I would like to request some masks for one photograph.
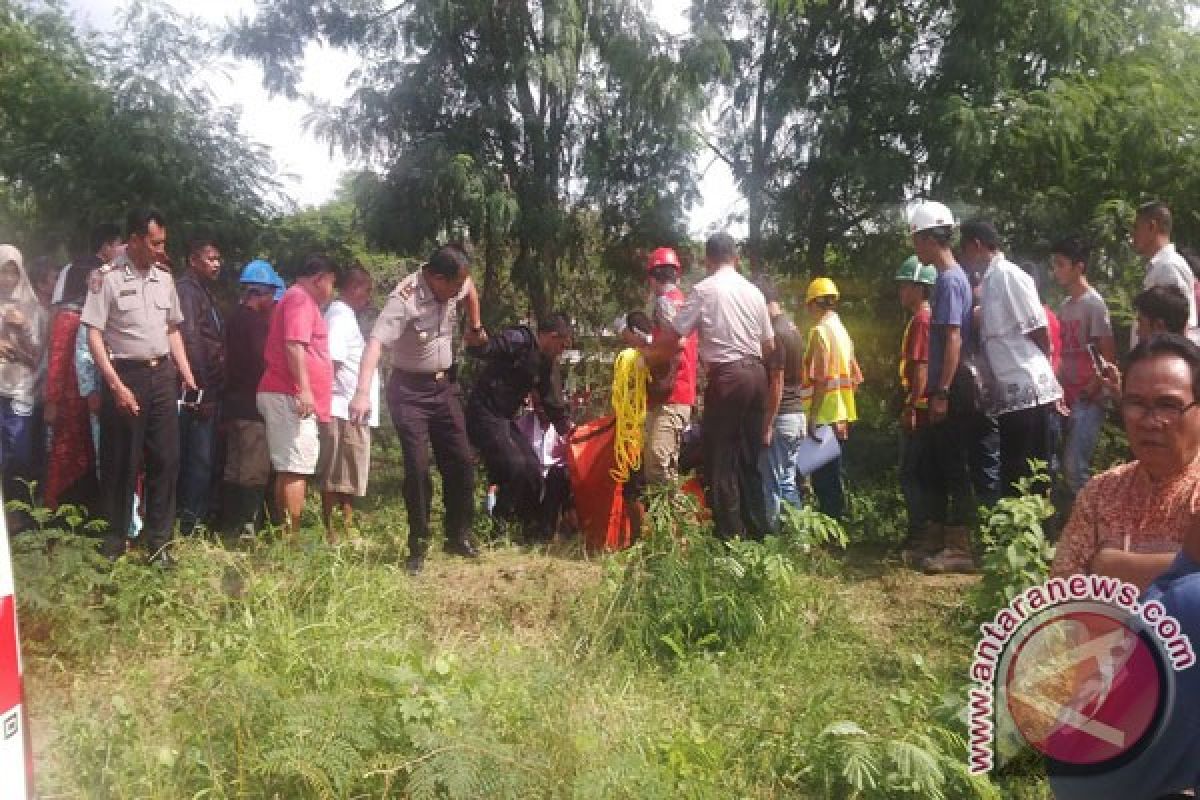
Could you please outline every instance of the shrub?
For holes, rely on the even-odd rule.
[[[983,578],[976,595],[975,606],[982,618],[989,618],[1025,589],[1042,582],[1047,578],[1055,550],[1047,539],[1043,523],[1054,515],[1053,505],[1039,487],[1046,485],[1045,463],[1034,461],[1035,471],[1033,476],[1021,479],[1018,483],[1019,496],[1003,498],[988,512],[981,528]]]
[[[649,537],[609,563],[599,619],[588,620],[581,645],[596,643],[667,663],[705,652],[720,652],[740,645],[794,614],[791,580],[801,561],[816,548],[829,544],[845,545],[846,535],[834,521],[810,509],[787,509],[783,536],[769,536],[763,543],[739,540],[723,542],[712,536],[710,527],[701,523],[699,509],[687,495],[661,493],[650,496],[647,516],[651,529]]]
[[[105,608],[110,591],[114,584],[108,561],[99,553],[99,540],[91,535],[103,530],[104,522],[88,522],[85,509],[63,503],[53,512],[31,501],[8,500],[7,510],[25,515],[35,527],[10,538],[23,645],[62,658],[72,659],[95,653],[105,645],[107,635],[103,627],[109,618]]]

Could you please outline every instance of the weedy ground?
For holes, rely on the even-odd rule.
[[[47,519],[43,533],[23,535],[14,546],[22,605],[27,700],[32,716],[39,796],[46,798],[540,798],[1049,797],[1036,762],[1026,758],[989,781],[967,776],[961,716],[967,663],[974,643],[978,578],[920,576],[896,557],[900,520],[895,493],[880,489],[855,493],[843,550],[836,530],[817,514],[798,515],[769,543],[722,548],[707,537],[692,511],[659,498],[654,516],[661,531],[626,554],[591,559],[571,545],[546,552],[495,541],[478,564],[434,553],[422,576],[402,572],[405,526],[392,447],[385,440],[377,493],[365,505],[356,541],[328,547],[310,519],[295,547],[270,537],[234,548],[202,537],[180,543],[178,567],[165,573],[127,559],[110,567],[65,519]]]

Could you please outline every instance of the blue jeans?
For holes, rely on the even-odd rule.
[[[1091,459],[1106,416],[1105,405],[1079,398],[1071,406],[1071,414],[1067,421],[1067,433],[1063,449],[1063,469],[1067,487],[1072,498],[1081,490],[1091,476]]]
[[[27,414],[18,413],[11,398],[0,396],[0,464],[3,474],[6,493],[5,499],[29,500],[28,490],[16,479],[34,480],[35,453],[35,420],[31,408]]]
[[[180,444],[180,463],[177,493],[179,524],[181,533],[190,534],[196,524],[204,521],[207,515],[212,481],[216,438],[216,423],[219,412],[214,408],[206,419],[194,411],[181,409],[179,420]]]
[[[977,412],[972,415],[968,423],[970,430],[970,442],[967,458],[971,481],[978,503],[990,507],[994,505],[1004,493],[1002,481],[1001,458],[1001,438],[997,418]]]
[[[899,480],[908,515],[908,529],[911,534],[919,534],[929,522],[929,506],[927,498],[927,491],[923,484],[929,457],[929,431],[926,427],[917,429],[911,433],[902,430],[900,437],[900,457]]]
[[[796,482],[795,456],[806,433],[805,415],[801,412],[778,414],[774,420],[771,445],[763,450],[760,457],[760,471],[763,476],[763,485],[766,502],[767,518],[773,532],[778,529],[781,504],[784,500],[797,509],[802,505]]]

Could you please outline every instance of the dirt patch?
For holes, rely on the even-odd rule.
[[[479,635],[489,628],[502,628],[523,641],[541,641],[557,635],[575,599],[583,592],[597,585],[603,573],[600,563],[566,559],[513,550],[489,552],[479,563],[446,559],[431,560],[419,580],[426,587],[431,619],[436,635],[448,638]]]

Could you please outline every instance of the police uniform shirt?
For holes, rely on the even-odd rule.
[[[418,270],[400,281],[389,297],[372,330],[371,336],[390,349],[392,366],[402,371],[420,373],[434,373],[449,369],[453,362],[453,333],[457,319],[457,304],[466,294],[471,285],[469,276],[458,295],[445,303],[439,302],[426,282],[423,270]]]
[[[759,289],[741,275],[732,265],[722,267],[696,285],[672,321],[673,327],[682,338],[695,330],[699,330],[699,358],[707,365],[735,362],[747,358],[762,356],[762,342],[773,338],[773,332],[764,297]]]
[[[126,256],[122,256],[101,268],[92,275],[82,314],[82,323],[102,331],[105,344],[113,359],[151,359],[165,356],[169,352],[168,335],[170,327],[179,324],[183,319],[172,276],[164,269],[152,267],[144,273],[138,270]]]

